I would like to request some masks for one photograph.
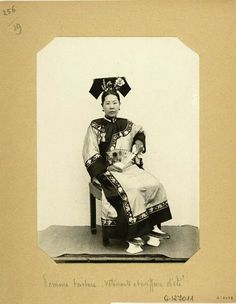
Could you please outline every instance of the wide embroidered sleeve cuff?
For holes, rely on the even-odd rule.
[[[96,177],[101,174],[105,172],[107,167],[106,163],[104,161],[99,153],[97,153],[94,155],[85,162],[85,165],[89,174],[91,177],[92,178]]]

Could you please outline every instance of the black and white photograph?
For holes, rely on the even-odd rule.
[[[182,41],[176,37],[56,37],[37,53],[37,220],[38,246],[57,263],[82,262],[142,262],[163,263],[186,262],[200,249],[199,185],[199,55]]]

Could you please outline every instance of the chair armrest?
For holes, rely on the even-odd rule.
[[[96,199],[101,200],[102,196],[102,189],[100,184],[100,186],[96,184],[94,184],[91,182],[90,181],[89,186],[90,195],[93,195]]]
[[[91,181],[93,185],[100,189],[101,189],[101,184],[98,180],[97,178],[93,178]]]

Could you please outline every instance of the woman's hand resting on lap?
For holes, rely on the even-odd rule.
[[[122,172],[122,169],[118,168],[113,165],[111,165],[107,167],[107,170],[111,171]]]

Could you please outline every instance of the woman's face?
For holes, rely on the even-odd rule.
[[[106,116],[112,117],[116,117],[120,109],[120,103],[116,95],[110,94],[105,97],[103,105],[103,109],[105,113]]]

